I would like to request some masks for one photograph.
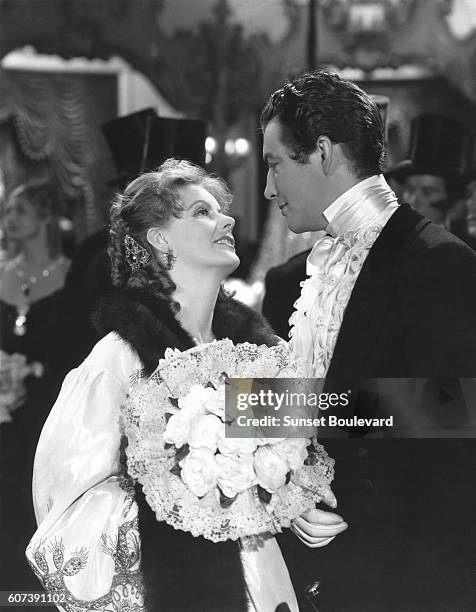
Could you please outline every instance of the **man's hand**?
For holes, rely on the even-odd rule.
[[[316,548],[324,546],[331,542],[336,536],[347,529],[348,525],[341,516],[332,512],[318,509],[312,509],[305,513],[300,517],[292,521],[291,525],[291,529],[301,541],[311,548]],[[334,495],[330,492],[328,496],[322,501],[334,509],[337,503]]]

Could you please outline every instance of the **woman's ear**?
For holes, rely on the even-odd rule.
[[[147,240],[153,247],[159,251],[163,252],[167,252],[169,250],[169,246],[167,241],[161,230],[157,227],[151,227],[147,232],[146,236]]]

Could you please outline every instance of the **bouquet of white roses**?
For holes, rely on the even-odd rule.
[[[19,407],[24,401],[26,393],[24,382],[25,378],[30,375],[41,376],[43,371],[41,364],[38,363],[28,364],[25,356],[18,353],[8,354],[0,349],[0,423],[12,421],[11,413]]]
[[[147,500],[159,520],[164,520],[172,526],[215,541],[221,541],[268,532],[275,533],[320,501],[328,489],[333,477],[333,461],[317,443],[301,438],[231,438],[226,436],[225,397],[224,380],[225,376],[249,378],[293,377],[299,374],[291,363],[286,344],[271,347],[242,344],[236,345],[225,339],[182,352],[169,350],[151,378],[135,385],[123,410],[123,423],[128,442],[126,451],[129,474],[141,483]]]

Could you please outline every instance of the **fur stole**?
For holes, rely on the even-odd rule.
[[[158,523],[144,496],[141,485],[136,485],[136,499],[139,510],[139,527],[141,535],[141,548],[142,568],[146,597],[146,608],[148,612],[165,611],[195,612],[199,611],[216,612],[244,612],[248,609],[245,583],[240,555],[240,543],[231,541],[214,543],[202,537],[195,538],[189,533],[178,531],[163,522]],[[95,324],[102,335],[115,330],[140,356],[146,374],[152,373],[168,347],[185,350],[194,346],[193,340],[177,321],[168,302],[141,288],[113,292],[102,300],[94,316]],[[279,340],[269,326],[259,314],[233,299],[220,296],[216,305],[213,321],[213,330],[217,340],[227,337],[236,343],[245,342],[273,345]]]
[[[180,326],[167,301],[142,288],[135,288],[113,292],[102,298],[93,316],[94,324],[102,336],[114,330],[138,353],[147,375],[152,373],[168,347],[186,350],[194,346],[194,342],[190,335]],[[279,339],[262,316],[252,309],[232,298],[219,296],[215,308],[212,327],[217,339],[229,338],[235,343],[247,342],[271,346],[277,344]]]

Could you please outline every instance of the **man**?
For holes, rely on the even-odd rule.
[[[402,199],[406,202],[415,210],[435,223],[441,225],[445,225],[446,215],[447,210],[450,206],[448,199],[448,192],[444,178],[429,172],[421,174],[411,174],[405,179],[402,194]]]
[[[463,194],[461,199],[462,209],[460,217],[452,220],[451,227],[451,231],[467,244],[474,250],[476,250],[476,170],[472,168],[464,174],[461,180],[461,185],[463,188]]]
[[[279,206],[292,232],[322,230],[322,237],[316,242],[306,262],[307,274],[293,319],[291,345],[297,357],[304,357],[309,367],[308,376],[326,378],[328,389],[333,381],[364,378],[474,377],[476,366],[476,256],[466,245],[404,204],[400,206],[381,174],[385,152],[382,120],[374,103],[358,86],[322,71],[300,76],[271,95],[262,113],[263,155],[269,167],[265,195]],[[305,559],[296,551],[295,582],[318,577],[324,582],[320,600],[326,610],[387,611],[449,609],[470,610],[475,604],[468,577],[470,548],[461,526],[472,520],[466,507],[457,501],[462,495],[474,499],[471,481],[463,475],[476,450],[472,440],[420,440],[354,439],[328,440],[326,446],[336,460],[336,493],[350,528],[317,557]],[[458,484],[448,474],[458,472]],[[291,559],[293,550],[284,553]]]
[[[472,138],[457,120],[442,115],[422,114],[411,120],[410,144],[408,159],[403,160],[385,172],[385,178],[401,186],[402,200],[422,215],[439,225],[444,226],[474,249],[475,241],[468,233],[465,219],[450,219],[449,212],[461,188],[462,180],[467,176],[463,172],[467,165],[472,148]],[[306,279],[306,263],[310,250],[296,255],[283,264],[272,268],[268,271],[265,281],[266,290],[263,305],[263,312],[278,334],[287,338],[289,331],[288,320],[294,310],[293,306],[300,293],[299,283]]]
[[[400,162],[386,172],[386,177],[395,180],[402,185],[402,199],[418,212],[437,224],[449,227],[448,212],[455,202],[459,180],[466,167],[470,155],[472,143],[469,133],[457,120],[441,115],[423,114],[414,118],[411,123],[410,149],[409,158]]]

